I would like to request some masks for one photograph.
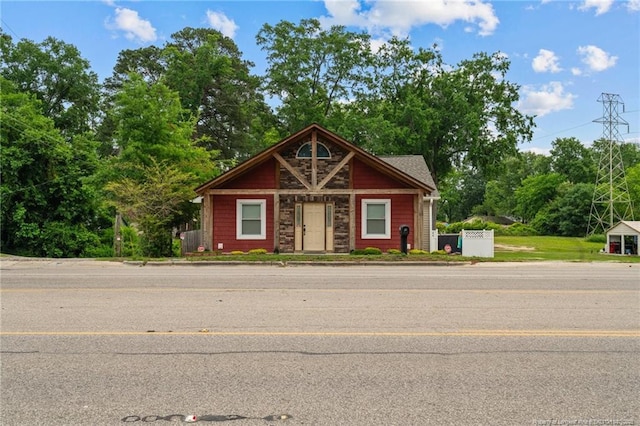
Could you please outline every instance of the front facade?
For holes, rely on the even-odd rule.
[[[321,127],[314,124],[292,135],[220,176],[198,187],[196,191],[203,199],[202,224],[204,250],[228,252],[236,250],[243,251],[260,248],[283,253],[320,252],[347,253],[357,248],[376,247],[385,250],[401,247],[399,226],[407,225],[411,228],[408,240],[410,247],[430,250],[430,230],[435,228],[435,201],[438,195],[424,160],[419,156],[390,157],[383,159],[374,156]],[[398,168],[407,165],[407,172]]]

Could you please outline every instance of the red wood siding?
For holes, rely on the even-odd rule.
[[[353,180],[352,184],[354,189],[375,189],[408,188],[409,186],[390,177],[356,159],[352,162],[353,168]]]
[[[368,247],[376,247],[382,250],[383,252],[389,249],[400,249],[400,238],[399,229],[401,225],[407,225],[411,228],[407,243],[411,244],[411,248],[416,248],[414,242],[415,233],[414,226],[414,201],[415,195],[407,194],[381,195],[377,194],[372,196],[364,195],[356,195],[356,249],[362,249]],[[391,199],[391,220],[390,239],[362,239],[362,199]]]
[[[213,197],[213,245],[212,250],[217,250],[219,242],[223,244],[222,252],[230,252],[234,250],[240,250],[246,252],[252,249],[263,248],[270,252],[274,250],[274,218],[273,214],[274,204],[273,195],[263,196],[254,195],[250,196],[218,195]],[[237,213],[236,202],[239,199],[262,199],[266,200],[266,238],[263,240],[238,240],[236,237],[236,211]]]
[[[272,189],[276,188],[276,176],[275,159],[272,158],[259,165],[236,178],[224,184],[219,188],[230,189]]]

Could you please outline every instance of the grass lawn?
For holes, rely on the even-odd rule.
[[[354,261],[359,262],[382,261],[404,262],[409,261],[420,261],[467,262],[471,259],[484,262],[527,261],[618,262],[627,262],[640,263],[640,256],[631,256],[611,255],[600,253],[605,243],[589,242],[583,238],[540,236],[517,237],[511,236],[496,236],[494,242],[494,258],[470,258],[457,255],[432,254],[410,254],[406,256],[389,254],[377,255],[321,255],[299,254],[244,254],[232,255],[228,254],[188,257],[188,261],[226,261],[287,262],[296,261],[301,262],[329,262]]]
[[[579,237],[521,236],[496,236],[494,242],[494,258],[471,258],[458,255],[450,255],[433,253],[429,254],[415,254],[403,255],[399,254],[361,255],[337,254],[333,255],[295,254],[220,254],[206,253],[181,259],[188,262],[211,261],[250,262],[269,263],[306,262],[331,262],[339,263],[344,261],[365,263],[373,261],[404,262],[412,261],[435,262],[467,262],[471,261],[488,262],[555,261],[586,262],[613,262],[640,263],[640,256],[614,255],[599,253],[605,243],[591,242]],[[106,261],[118,261],[133,260],[142,262],[167,259],[138,258],[102,258]]]
[[[531,261],[544,260],[567,261],[604,261],[640,263],[640,256],[632,256],[612,255],[600,253],[600,250],[604,247],[604,243],[592,242],[587,241],[583,238],[542,236],[497,236],[494,242],[494,248],[495,260],[504,261]]]

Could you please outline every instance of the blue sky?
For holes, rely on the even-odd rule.
[[[394,35],[409,37],[414,47],[440,46],[445,62],[455,64],[479,52],[503,52],[512,62],[506,79],[521,86],[518,108],[524,113],[537,116],[533,141],[519,146],[522,151],[548,152],[554,139],[562,137],[578,137],[586,146],[603,135],[603,125],[592,121],[603,116],[603,104],[597,101],[602,93],[619,94],[627,111],[620,116],[630,125],[618,127],[623,141],[639,143],[640,137],[640,0],[547,0],[525,1],[445,0],[401,0],[217,1],[11,1],[4,0],[0,5],[1,27],[16,40],[24,38],[41,43],[48,35],[76,46],[102,80],[110,75],[120,51],[153,45],[162,46],[172,34],[186,27],[216,28],[234,40],[246,59],[255,63],[254,74],[262,75],[265,69],[265,53],[256,46],[255,37],[263,24],[286,20],[296,23],[305,18],[319,18],[324,25],[341,24],[354,31],[366,31],[373,37],[372,49]]]

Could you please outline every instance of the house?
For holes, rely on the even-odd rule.
[[[317,124],[313,124],[286,138],[216,178],[205,183],[194,190],[202,199],[202,242],[205,250],[229,252],[235,250],[246,251],[259,248],[282,253],[321,252],[348,253],[356,248],[375,247],[384,250],[399,249],[401,244],[399,226],[408,225],[410,229],[407,241],[409,247],[435,251],[432,234],[435,229],[435,208],[439,196],[428,168],[422,156],[376,157]]]
[[[621,221],[606,231],[606,236],[607,242],[605,248],[605,252],[613,254],[625,254],[638,255],[638,241],[640,234],[640,221]]]

